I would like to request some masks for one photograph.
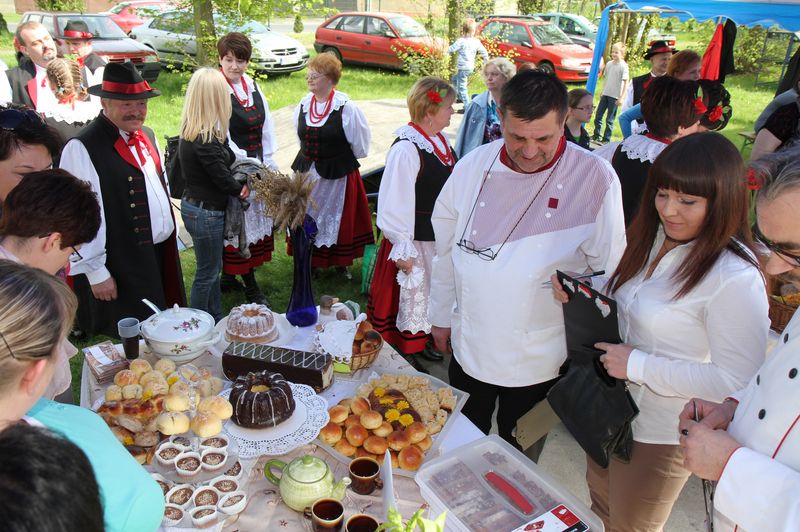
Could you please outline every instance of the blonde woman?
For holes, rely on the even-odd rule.
[[[81,76],[81,66],[75,61],[61,58],[57,58],[48,63],[46,71],[49,85],[55,96],[55,102],[41,110],[48,123],[58,130],[64,139],[68,140],[76,136],[86,124],[97,116],[101,109],[99,98],[90,98],[85,81]]]
[[[6,260],[0,260],[0,431],[18,423],[45,428],[62,435],[83,450],[91,464],[100,490],[106,530],[121,530],[151,531],[157,528],[163,516],[164,498],[158,485],[119,442],[101,417],[88,409],[58,403],[42,398],[56,370],[57,360],[63,358],[64,340],[71,327],[77,305],[76,298],[67,285],[44,271]],[[27,493],[27,497],[37,497],[37,493]]]
[[[222,318],[222,311],[219,278],[222,267],[225,215],[229,195],[245,200],[249,193],[248,187],[237,182],[232,176],[230,166],[235,158],[228,144],[227,135],[231,113],[231,102],[227,82],[220,70],[203,68],[195,72],[189,82],[183,108],[178,156],[185,181],[185,189],[181,204],[182,219],[187,230],[192,237],[196,258],[196,275],[191,289],[190,302],[191,307],[206,311],[218,321]]]

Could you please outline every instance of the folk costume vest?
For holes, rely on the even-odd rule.
[[[263,127],[266,119],[266,115],[263,103],[258,87],[254,86],[252,97],[253,102],[251,106],[245,107],[241,104],[235,93],[230,95],[232,104],[232,115],[229,127],[229,132],[232,140],[238,147],[246,151],[248,157],[256,158],[261,161],[263,156],[262,135]]]
[[[12,91],[12,103],[24,105],[32,109],[36,109],[36,102],[37,88],[35,82],[35,78],[36,72],[34,63],[27,58],[23,58],[19,67],[13,68],[6,71],[6,75]]]
[[[306,113],[301,109],[299,114],[297,127],[300,141],[300,150],[291,166],[293,170],[306,173],[314,162],[318,173],[322,179],[338,179],[349,174],[360,166],[344,133],[342,118],[342,108],[331,111],[325,123],[320,127],[310,127],[306,121]]]

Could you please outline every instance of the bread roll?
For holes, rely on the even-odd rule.
[[[369,436],[369,434],[363,426],[359,425],[354,425],[346,429],[345,436],[348,442],[355,447],[360,447]]]
[[[123,399],[138,399],[142,398],[143,390],[141,385],[137,384],[130,384],[122,386],[122,395]]]
[[[190,409],[190,401],[188,395],[178,394],[169,394],[164,399],[164,409],[170,412],[182,412]]]
[[[208,379],[211,385],[211,391],[214,396],[220,393],[224,387],[224,382],[221,378],[217,377],[212,377]]]
[[[189,391],[189,385],[181,381],[179,381],[174,383],[169,386],[169,394],[177,394],[188,395]]]
[[[383,422],[383,416],[378,412],[373,410],[369,410],[360,415],[360,423],[364,428],[369,430],[373,430],[381,426]]]
[[[145,465],[147,460],[147,450],[140,446],[133,445],[129,445],[125,447],[129,452],[140,465]]]
[[[227,420],[232,416],[233,412],[231,403],[223,397],[214,394],[213,396],[202,398],[197,407],[198,412],[213,413],[222,420]]]
[[[407,436],[404,431],[395,430],[387,438],[388,447],[396,451],[399,451],[409,446],[410,442]]]
[[[217,435],[222,431],[222,422],[219,417],[212,413],[207,413],[199,412],[192,418],[190,426],[192,431],[201,438],[205,438]]]
[[[342,427],[332,421],[331,421],[320,430],[319,436],[320,440],[329,445],[333,446],[342,439]]]
[[[364,449],[369,452],[376,455],[383,455],[388,447],[387,440],[381,437],[372,435],[368,437],[363,443]]]
[[[349,443],[346,439],[342,439],[334,445],[334,449],[341,454],[347,457],[351,457],[355,455],[357,449]]]
[[[121,387],[128,385],[137,383],[137,377],[135,373],[129,370],[120,370],[114,377],[114,384],[115,384]]]
[[[165,378],[168,385],[171,386],[175,383],[180,381],[180,376],[177,372],[173,372],[168,374],[167,374]]]
[[[134,435],[134,444],[139,446],[146,447],[150,447],[156,445],[159,441],[158,435],[154,432],[143,430]]]
[[[422,463],[424,455],[417,447],[409,446],[400,451],[398,455],[398,464],[400,468],[413,471],[417,470]]]
[[[424,452],[425,452],[430,449],[433,443],[431,438],[430,435],[426,435],[424,439],[420,441],[415,444],[417,446]]]
[[[159,372],[154,370],[142,375],[139,379],[139,383],[143,386],[147,385],[150,381],[151,382],[155,380],[158,381],[162,381],[166,382],[165,376]]]
[[[212,385],[210,380],[200,380],[196,385],[196,389],[200,396],[201,397],[208,397],[212,395]]]
[[[119,426],[115,426],[110,428],[115,437],[124,445],[132,445],[134,442],[133,433],[127,429],[123,427]]]
[[[398,456],[398,452],[393,450],[390,450],[390,455],[392,466],[392,467],[396,469],[399,468]]]
[[[166,377],[167,376],[172,373],[176,371],[176,366],[175,362],[169,359],[163,358],[158,360],[155,364],[154,369],[159,372]]]
[[[166,395],[169,390],[166,382],[154,380],[154,381],[149,382],[144,386],[142,394],[142,399],[149,399],[158,395]]]
[[[422,422],[413,422],[404,430],[409,439],[410,443],[415,444],[423,440],[428,434],[427,429]]]
[[[350,414],[344,422],[345,429],[355,425],[360,425],[360,416],[355,414]]]
[[[348,412],[348,416],[350,412],[350,404],[352,400],[352,398],[346,398],[339,401],[338,405],[340,405],[346,408]]]
[[[97,413],[101,415],[108,414],[106,415],[117,416],[123,413],[123,406],[121,401],[106,401],[98,408]]]
[[[349,414],[349,409],[341,405],[337,405],[330,408],[328,412],[329,412],[330,421],[335,423],[340,424],[344,423],[347,418]]]
[[[123,414],[116,417],[116,422],[118,425],[127,429],[134,433],[141,431],[144,429],[143,423],[139,420],[132,416],[127,414]]]
[[[360,352],[363,353],[369,352],[374,350],[380,348],[382,344],[382,340],[381,336],[378,332],[373,330],[370,330],[365,333],[364,338],[361,344],[360,348]]]
[[[185,414],[177,412],[164,412],[158,416],[156,423],[157,430],[166,436],[188,432],[190,425],[189,417]]]
[[[122,399],[122,391],[121,387],[115,384],[112,384],[106,389],[105,394],[105,401],[118,401]]]
[[[130,371],[132,371],[138,378],[145,374],[149,372],[153,369],[149,362],[146,360],[140,358],[131,361],[129,367]]]
[[[377,461],[377,455],[374,454],[369,452],[362,447],[358,447],[356,450],[356,458],[366,457]]]
[[[377,436],[383,437],[383,438],[387,437],[392,433],[394,429],[390,423],[386,421],[382,421],[381,425],[373,430],[373,433]]]
[[[350,406],[351,411],[355,414],[359,416],[370,409],[370,404],[365,398],[361,397],[356,397],[351,401]]]

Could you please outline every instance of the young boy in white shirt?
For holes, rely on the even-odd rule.
[[[612,45],[611,52],[612,60],[606,64],[604,74],[606,79],[600,101],[595,115],[593,140],[604,144],[610,142],[618,107],[622,105],[624,95],[625,95],[629,78],[629,71],[628,66],[624,59],[625,47],[623,43],[618,42]],[[605,130],[601,135],[603,114],[606,113]]]

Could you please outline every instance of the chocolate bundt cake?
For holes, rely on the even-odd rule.
[[[231,419],[238,425],[249,428],[257,428],[274,427],[291,417],[295,409],[295,403],[290,385],[280,373],[271,373],[267,371],[249,373],[239,377],[235,380],[230,393],[230,401],[233,406],[233,414]]]

